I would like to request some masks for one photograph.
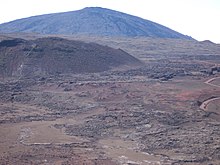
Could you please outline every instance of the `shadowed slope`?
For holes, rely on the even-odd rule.
[[[0,75],[5,76],[21,76],[42,75],[55,74],[78,73],[82,73],[99,72],[126,65],[129,66],[136,66],[141,65],[141,62],[127,53],[119,49],[114,49],[106,46],[102,46],[94,43],[86,43],[78,41],[70,41],[65,39],[57,38],[41,38],[34,40],[30,41],[19,39],[4,40],[0,42]]]

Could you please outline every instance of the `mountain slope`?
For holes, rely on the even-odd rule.
[[[65,35],[74,34],[92,35],[111,36],[118,36],[135,37],[140,36],[162,38],[172,38],[189,39],[193,39],[190,37],[182,34],[172,30],[166,27],[148,20],[145,20],[141,18],[123,13],[117,11],[96,7],[89,8],[85,8],[81,10],[61,13],[50,14],[31,17],[13,21],[8,23],[0,24],[0,32],[6,33],[19,32],[34,32],[44,34],[67,34]]]
[[[41,38],[34,40],[30,41],[21,39],[12,39],[4,40],[0,42],[0,77],[21,76],[48,75],[62,74],[77,73],[84,73],[99,72],[126,65],[131,67],[134,66],[138,66],[142,64],[141,62],[132,56],[125,52],[119,49],[114,49],[106,46],[102,46],[94,43],[86,43],[78,41],[72,41],[64,39],[58,38]]]

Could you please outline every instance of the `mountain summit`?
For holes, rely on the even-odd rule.
[[[34,32],[44,34],[63,34],[68,35],[73,34],[88,35],[111,36],[136,37],[142,37],[169,38],[192,39],[191,37],[184,35],[166,27],[157,23],[134,16],[130,15],[120,12],[108,9],[97,7],[88,7],[81,10],[61,13],[49,14],[25,18],[6,23],[0,25],[0,32],[6,33],[19,32]]]

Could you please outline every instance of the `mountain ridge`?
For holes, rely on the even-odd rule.
[[[166,38],[173,38],[188,39],[192,39],[191,37],[184,35],[169,28],[154,22],[147,20],[143,19],[139,17],[113,10],[99,7],[87,7],[80,10],[65,12],[49,14],[42,15],[29,17],[16,20],[6,23],[0,24],[0,32],[6,33],[21,32],[32,32],[44,34],[63,34],[67,35],[74,34],[92,35],[107,36],[114,36],[137,37],[143,37]]]

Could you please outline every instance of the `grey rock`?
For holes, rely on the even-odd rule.
[[[6,23],[0,25],[0,32],[6,33],[19,32],[32,32],[44,34],[64,34],[68,35],[72,34],[87,35],[114,36],[135,37],[145,37],[168,38],[192,39],[191,37],[184,35],[166,27],[157,23],[134,16],[108,9],[96,7],[89,7],[81,10],[61,13],[49,14],[31,17],[17,20]]]

